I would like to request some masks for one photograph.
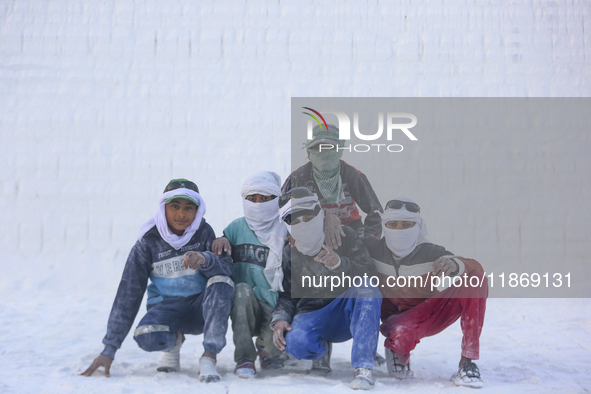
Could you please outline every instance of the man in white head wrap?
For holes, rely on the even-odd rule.
[[[214,242],[213,251],[219,253],[224,250],[231,253],[236,267],[236,293],[231,315],[235,349],[234,356],[236,364],[235,373],[241,377],[252,377],[256,375],[255,360],[259,355],[262,369],[282,368],[285,357],[281,357],[281,353],[272,343],[272,333],[269,327],[272,311],[277,302],[278,292],[282,290],[283,272],[281,266],[282,256],[287,230],[279,218],[277,197],[281,195],[279,175],[273,172],[262,171],[254,174],[245,181],[241,189],[244,217],[235,220],[225,228],[224,235]],[[256,348],[251,339],[256,337]]]
[[[295,358],[313,360],[311,373],[324,374],[331,372],[330,364],[331,342],[342,342],[352,339],[351,364],[355,371],[350,387],[356,389],[370,389],[374,387],[373,370],[377,347],[381,300],[381,295],[378,289],[362,282],[361,278],[376,278],[372,261],[366,248],[352,228],[344,226],[345,235],[340,246],[334,250],[326,245],[323,227],[323,214],[317,195],[304,187],[298,187],[281,196],[279,203],[281,218],[289,227],[295,241],[293,246],[286,246],[283,258],[284,280],[283,284],[284,290],[279,296],[279,301],[273,313],[272,325],[275,345]],[[324,279],[330,281],[328,285],[317,284]],[[358,279],[347,282],[345,277]]]
[[[380,288],[383,294],[381,331],[385,338],[387,366],[390,374],[401,379],[414,377],[410,365],[410,353],[423,337],[435,335],[460,318],[463,335],[461,358],[458,371],[451,377],[454,384],[477,388],[483,385],[478,367],[471,361],[479,358],[479,339],[483,324],[488,292],[487,279],[480,264],[474,260],[456,256],[441,246],[428,242],[426,224],[420,213],[420,206],[408,198],[396,198],[388,202],[381,216],[383,235],[382,239],[367,237],[364,242],[373,258],[380,277]],[[437,279],[441,285],[447,276],[447,284],[452,284],[450,277],[463,280],[459,286],[437,286]]]
[[[180,368],[180,350],[186,334],[196,335],[203,333],[203,355],[200,359],[199,380],[203,382],[214,382],[222,379],[215,367],[216,356],[226,344],[225,338],[234,294],[234,266],[229,255],[224,254],[216,255],[210,250],[216,234],[203,217],[207,208],[196,184],[186,179],[173,179],[168,183],[160,197],[156,214],[142,226],[138,240],[129,254],[112,308],[107,327],[107,333],[103,341],[105,349],[81,375],[90,376],[100,367],[104,367],[107,377],[116,352],[131,328],[147,288],[147,311],[134,332],[134,339],[143,350],[164,352],[157,371],[164,372],[178,372]]]

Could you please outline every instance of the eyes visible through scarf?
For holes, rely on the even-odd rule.
[[[411,228],[417,223],[410,221],[391,220],[393,221],[390,221],[386,222],[385,227],[389,229],[397,230],[401,230]]]
[[[266,195],[256,194],[251,194],[253,195],[248,195],[245,199],[251,202],[256,203],[262,203],[270,201],[276,198],[277,196]]]
[[[306,223],[310,221],[316,217],[321,211],[321,209],[316,200],[311,202],[308,202],[299,204],[291,209],[288,213],[283,216],[282,219],[287,225],[294,225],[302,222]],[[303,208],[310,208],[308,209],[301,209]]]
[[[310,221],[316,217],[316,215],[312,215],[307,215],[301,216],[292,220],[291,223],[292,227],[294,225],[296,225],[302,222],[306,223]]]

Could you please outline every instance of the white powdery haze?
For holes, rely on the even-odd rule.
[[[261,375],[262,379],[245,382],[233,376],[231,333],[218,363],[223,380],[219,385],[198,385],[198,357],[202,337],[189,337],[182,350],[182,372],[179,375],[155,373],[160,354],[143,353],[129,336],[114,362],[112,379],[84,378],[77,376],[102,349],[101,344],[111,303],[129,250],[141,225],[154,213],[160,193],[171,178],[185,177],[196,182],[209,208],[206,216],[218,235],[231,220],[241,216],[240,188],[246,177],[259,170],[276,171],[284,179],[290,172],[290,97],[350,96],[400,97],[436,96],[501,97],[590,96],[589,41],[591,19],[589,4],[578,0],[568,4],[473,4],[472,1],[443,4],[341,2],[309,3],[255,1],[225,2],[90,1],[74,3],[65,0],[0,1],[0,393],[206,392],[341,392],[353,375],[349,362],[350,343],[335,346],[333,369],[330,379],[300,376],[309,365],[299,361],[286,370],[295,374]],[[482,338],[482,360],[478,362],[487,385],[482,391],[591,392],[588,300],[490,300]],[[591,167],[588,140],[565,135],[563,161],[544,161],[553,144],[514,152],[506,163],[516,163],[520,177],[538,177],[545,194],[558,189],[569,193],[577,182],[587,186]],[[420,392],[444,391],[459,359],[460,332],[457,324],[438,336],[423,340],[412,356],[418,378],[408,384],[386,377],[384,370],[376,371],[377,391]],[[591,197],[588,187],[565,202],[551,198],[552,205],[564,211],[563,254],[582,256],[589,251],[589,213],[568,211]],[[548,238],[551,227],[542,216],[538,223],[509,222],[510,232],[498,235],[523,241],[525,256],[537,253],[535,241]],[[446,239],[434,239],[461,255],[463,246],[487,241],[479,238],[477,229],[490,229],[492,222],[448,223],[455,245],[445,245]],[[467,199],[462,215],[469,221],[476,209],[488,217],[518,217],[519,211],[547,209],[533,200],[527,206],[508,206],[496,210]],[[451,186],[464,169],[461,154],[438,166],[445,169]],[[417,196],[421,204],[439,212],[438,196]],[[428,166],[420,169],[423,182],[442,182]],[[516,166],[497,168],[496,177],[516,172]],[[449,235],[431,220],[430,231]],[[478,162],[478,169],[492,168],[491,162]],[[454,147],[452,134],[444,148]],[[485,255],[472,255],[487,265]],[[514,137],[528,141],[527,134]]]

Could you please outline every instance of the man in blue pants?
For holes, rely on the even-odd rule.
[[[134,339],[144,351],[160,351],[164,353],[157,371],[162,372],[180,372],[180,351],[186,334],[196,335],[203,333],[203,354],[200,360],[199,380],[206,383],[219,381],[221,377],[215,368],[216,356],[226,344],[225,338],[234,294],[234,266],[230,257],[225,252],[218,256],[210,250],[215,237],[214,231],[204,218],[206,207],[195,183],[185,179],[174,179],[169,182],[160,198],[158,210],[155,216],[142,227],[139,238],[129,254],[108,321],[107,332],[103,340],[104,350],[81,375],[90,376],[100,367],[104,368],[105,376],[110,377],[110,368],[117,352],[132,326],[147,289],[147,311],[134,332]]]
[[[324,244],[323,214],[317,196],[305,187],[298,187],[283,195],[279,202],[281,218],[287,223],[294,242],[293,248],[288,245],[284,248],[282,264],[284,292],[280,293],[278,304],[274,310],[271,324],[275,346],[296,358],[314,360],[313,369],[330,373],[330,343],[353,339],[351,362],[355,370],[355,376],[351,384],[352,389],[370,389],[374,387],[372,371],[376,354],[380,319],[381,297],[380,290],[367,285],[367,280],[363,281],[358,279],[374,276],[374,268],[369,253],[355,231],[347,227],[343,227],[345,234],[341,246],[333,250]],[[336,278],[341,282],[336,285]],[[320,280],[324,285],[318,286]]]

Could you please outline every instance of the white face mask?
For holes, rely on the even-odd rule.
[[[383,233],[388,247],[397,257],[404,257],[410,254],[418,244],[419,239],[427,236],[427,227],[419,212],[409,212],[404,207],[400,209],[394,209],[386,208],[381,215],[382,227]],[[413,227],[405,229],[390,229],[385,226],[388,221],[410,221],[416,223]],[[405,198],[398,199],[407,202],[413,202],[412,200]]]
[[[295,225],[290,225],[291,234],[295,241],[295,247],[302,253],[309,256],[314,256],[319,253],[324,242],[324,230],[323,228],[324,218],[321,211],[316,217],[308,222],[301,222]]]
[[[390,229],[384,226],[383,229],[384,234],[388,248],[398,257],[405,257],[413,251],[417,245],[420,231],[420,226],[416,224],[412,227],[407,229]]]
[[[256,203],[243,199],[243,209],[245,218],[250,228],[254,230],[264,230],[270,228],[279,217],[278,206],[278,198],[266,202]]]

